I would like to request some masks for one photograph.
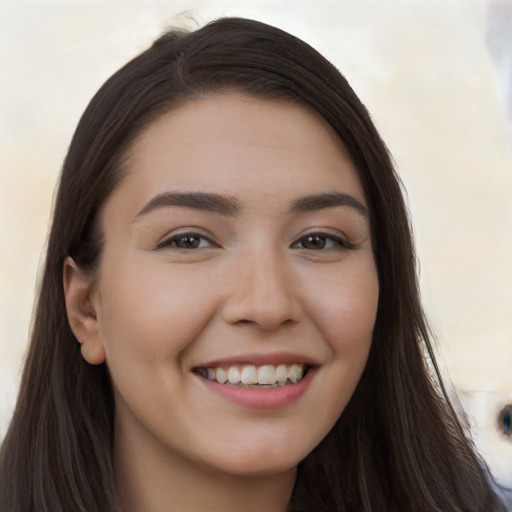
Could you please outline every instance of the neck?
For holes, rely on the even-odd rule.
[[[118,512],[208,512],[221,510],[225,512],[262,512],[285,512],[291,497],[296,474],[295,468],[283,473],[260,476],[234,475],[188,460],[176,453],[163,450],[161,446],[150,449],[139,449],[131,443],[124,443],[132,436],[123,436],[122,432],[116,431],[114,451],[114,461],[118,499]]]

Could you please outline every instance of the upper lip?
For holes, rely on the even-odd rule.
[[[252,365],[259,366],[268,365],[291,364],[298,363],[313,367],[320,365],[312,358],[305,355],[288,352],[275,352],[273,353],[260,353],[244,354],[211,360],[194,366],[194,368],[207,368],[224,367],[236,365]]]

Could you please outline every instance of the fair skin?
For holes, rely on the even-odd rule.
[[[116,403],[114,462],[122,512],[285,511],[292,492],[297,464],[323,439],[339,417],[357,385],[368,356],[378,303],[378,286],[364,195],[357,174],[333,130],[315,113],[302,105],[258,99],[235,92],[192,100],[160,117],[144,131],[131,148],[123,179],[107,201],[101,218],[105,244],[99,267],[93,276],[84,276],[70,258],[64,268],[64,286],[69,320],[86,360],[93,365],[106,362],[112,378]],[[246,383],[235,384],[240,371]]]

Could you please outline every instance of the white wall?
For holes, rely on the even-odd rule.
[[[368,107],[391,150],[408,191],[409,203],[417,237],[424,303],[441,348],[443,361],[460,399],[473,419],[476,442],[499,479],[512,487],[512,443],[497,434],[494,419],[499,405],[512,400],[512,113],[512,4],[510,0],[379,1],[357,0],[251,0],[213,1],[41,1],[3,0],[0,6],[0,439],[5,432],[14,403],[29,326],[38,263],[45,238],[54,184],[76,122],[91,96],[112,72],[148,45],[168,24],[193,24],[191,16],[201,24],[219,15],[237,15],[251,17],[274,24],[304,38],[331,59],[343,72]]]

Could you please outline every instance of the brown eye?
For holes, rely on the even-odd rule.
[[[216,244],[207,238],[200,234],[194,233],[181,233],[165,239],[158,243],[157,247],[158,249],[165,248],[173,248],[189,250],[209,248],[214,247],[218,247]]]
[[[324,249],[326,245],[326,237],[315,235],[311,235],[304,238],[300,242],[303,248],[308,249]]]
[[[200,245],[201,240],[199,237],[195,236],[189,236],[185,235],[180,237],[175,240],[175,243],[176,247],[184,249],[195,249],[199,247]]]
[[[330,234],[317,233],[315,234],[309,234],[299,239],[292,247],[293,248],[312,250],[348,249],[353,249],[353,246],[346,240],[338,236]]]

